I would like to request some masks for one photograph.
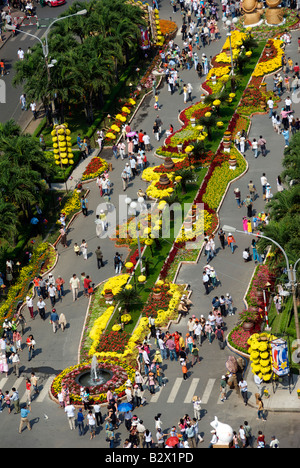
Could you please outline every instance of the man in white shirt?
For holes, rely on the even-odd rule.
[[[207,271],[203,271],[203,275],[202,280],[206,291],[206,295],[210,294],[209,293],[209,277],[206,272]]]
[[[71,430],[75,430],[75,407],[72,405],[70,404],[65,407],[65,413],[67,414],[69,425]]]
[[[76,274],[73,274],[73,275],[70,279],[69,283],[72,290],[73,298],[73,302],[77,300],[78,296],[78,292],[80,288],[80,283],[79,278],[77,278]]]
[[[45,318],[45,313],[46,305],[42,297],[40,297],[38,302],[37,303],[37,308],[40,315],[43,320],[45,320],[46,316]]]
[[[20,48],[22,47],[20,47],[17,52],[18,57],[21,61],[22,60],[24,59],[24,55],[25,55],[23,50]]]
[[[37,107],[35,102],[33,101],[31,101],[30,106],[30,108],[33,114],[35,121],[37,117],[37,113],[36,109]]]
[[[263,193],[263,198],[265,201],[266,195],[265,197],[266,193],[266,186],[268,182],[266,177],[265,173],[263,173],[260,180],[261,180],[261,182]]]
[[[269,100],[268,99],[267,104],[269,108],[269,118],[271,118],[273,113],[274,103],[274,102],[270,97]]]
[[[248,395],[247,382],[242,378],[238,385],[239,385],[241,393],[242,396],[246,407],[248,403]]]
[[[143,140],[145,147],[145,151],[149,151],[151,150],[150,145],[150,139],[149,135],[145,132],[144,133]]]

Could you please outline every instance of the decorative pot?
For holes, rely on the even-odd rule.
[[[245,321],[247,322],[243,322],[242,326],[243,330],[248,331],[252,330],[254,327],[254,322],[250,321],[249,322]]]
[[[229,160],[229,167],[231,170],[235,170],[236,168],[237,161],[235,157],[230,157]]]
[[[222,141],[223,143],[224,151],[226,152],[230,152],[231,142],[231,137],[224,137]]]
[[[166,156],[164,163],[164,167],[167,169],[171,169],[169,170],[173,169],[174,165],[175,165],[172,159],[173,158],[167,157]]]
[[[104,296],[105,300],[110,302],[113,301],[114,297],[113,293],[111,292],[107,292],[107,293],[105,292]]]
[[[158,300],[160,300],[162,297],[162,291],[158,292],[153,292],[152,295],[153,299]]]
[[[159,182],[162,185],[166,185],[166,186],[170,184],[170,181],[167,175],[166,174],[162,174],[160,177]]]

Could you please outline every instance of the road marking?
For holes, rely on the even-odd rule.
[[[168,397],[167,403],[172,403],[174,402],[180,387],[183,380],[182,378],[176,378],[176,379],[171,392],[170,391],[169,399]]]
[[[6,384],[8,380],[8,377],[4,377],[6,378],[2,378],[0,382],[0,388],[3,392],[3,389]]]
[[[203,394],[201,400],[203,404],[207,404],[208,401],[216,379],[209,379]]]
[[[157,402],[160,396],[160,394],[162,389],[163,388],[160,387],[156,388],[156,391],[154,395],[153,394],[150,400],[150,402],[155,403]]]
[[[42,402],[47,395],[49,391],[51,385],[55,376],[53,375],[49,377],[44,385],[42,390],[40,393],[40,394],[36,400],[36,402]]]
[[[20,386],[23,381],[24,381],[24,377],[19,377],[12,386],[12,388],[15,388],[17,390]]]
[[[193,396],[195,395],[195,391],[200,380],[199,378],[193,378],[188,392],[184,401],[184,403],[191,403],[192,401]]]

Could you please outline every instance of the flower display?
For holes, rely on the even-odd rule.
[[[130,277],[131,276],[127,274],[123,274],[111,278],[106,282],[103,288],[102,295],[104,295],[106,290],[111,290],[114,296],[120,292],[122,288],[127,282]]]
[[[251,366],[252,372],[262,378],[264,382],[270,381],[272,374],[272,354],[270,342],[276,339],[276,336],[266,333],[256,333],[251,335],[247,342],[249,346],[248,353],[250,354]]]
[[[82,176],[82,180],[86,180],[96,178],[107,170],[108,166],[107,162],[103,159],[98,157],[94,157],[87,166]]]
[[[55,125],[51,133],[53,145],[53,149],[54,154],[55,164],[62,166],[65,166],[74,164],[74,158],[72,150],[71,138],[70,136],[71,132],[68,128],[68,124],[65,123],[60,125]]]
[[[125,393],[125,384],[128,379],[134,382],[135,369],[122,361],[116,361],[115,357],[113,361],[107,360],[98,363],[99,370],[108,371],[112,374],[112,378],[104,384],[90,388],[90,404],[107,402],[107,392],[109,388],[121,398]],[[62,389],[63,385],[68,386],[70,401],[73,404],[79,405],[83,404],[80,390],[82,386],[78,383],[77,379],[81,374],[90,370],[91,364],[87,362],[83,362],[83,363],[73,366],[67,368],[55,378],[51,386],[51,393],[54,398],[57,398]]]

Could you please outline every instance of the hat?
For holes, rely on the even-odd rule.
[[[215,434],[216,432],[217,431],[214,430],[210,431],[212,434]]]
[[[56,309],[54,308],[53,307],[52,312],[56,312]]]
[[[232,236],[232,233],[227,234],[230,236]]]

